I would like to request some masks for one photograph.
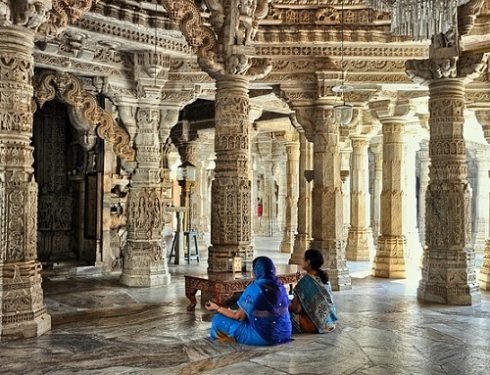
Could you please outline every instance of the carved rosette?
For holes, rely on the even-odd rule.
[[[231,76],[217,81],[216,108],[215,143],[216,160],[215,179],[212,184],[211,219],[211,246],[209,252],[209,262],[208,271],[213,272],[222,272],[227,270],[227,259],[235,254],[245,260],[251,260],[253,256],[253,249],[251,245],[251,185],[249,169],[250,145],[249,135],[250,131],[248,81],[242,77]]]
[[[467,177],[466,149],[463,135],[465,100],[463,78],[433,80],[429,86],[430,91],[429,108],[430,141],[429,150],[431,161],[429,176],[430,180],[426,195],[426,248],[424,252],[422,275],[418,291],[419,298],[431,302],[463,305],[478,302],[480,298],[474,263],[474,251],[471,247],[471,218],[470,189]]]
[[[41,287],[40,264],[36,261],[37,203],[37,185],[34,180],[33,171],[33,157],[31,144],[32,130],[32,113],[31,109],[33,62],[32,55],[33,41],[31,32],[21,28],[0,27],[0,204],[0,280],[2,280],[2,297],[0,301],[0,308],[3,312],[0,323],[1,336],[18,337],[32,337],[40,335],[50,329],[50,318],[43,303],[43,296]]]

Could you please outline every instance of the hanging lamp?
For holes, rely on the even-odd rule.
[[[334,118],[337,123],[342,127],[347,127],[352,120],[353,114],[353,108],[352,104],[347,103],[346,100],[347,93],[352,91],[353,87],[345,84],[344,57],[344,4],[343,0],[342,0],[341,5],[341,84],[334,87],[332,89],[333,92],[340,96],[342,103],[333,106],[334,114]]]

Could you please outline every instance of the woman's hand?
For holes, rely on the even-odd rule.
[[[209,301],[208,301],[205,306],[208,311],[216,311],[221,307],[216,304],[216,303]]]

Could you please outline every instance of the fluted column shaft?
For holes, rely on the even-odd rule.
[[[280,247],[281,252],[286,253],[293,253],[294,237],[297,226],[297,208],[298,199],[299,159],[300,148],[299,143],[296,141],[286,143],[286,155],[287,159],[286,164],[286,194],[285,219],[283,237]]]
[[[430,140],[429,147],[431,161],[429,182],[426,200],[426,248],[424,252],[422,275],[418,290],[418,297],[424,301],[451,304],[469,304],[479,301],[480,297],[474,265],[474,252],[471,246],[471,214],[470,191],[467,175],[467,165],[463,132],[465,103],[464,82],[461,78],[433,80],[429,85]]]
[[[33,162],[33,149],[31,145],[33,121],[31,104],[33,93],[32,81],[34,64],[32,54],[34,35],[31,31],[18,27],[1,26],[0,31],[0,125],[0,329],[1,337],[19,338],[39,336],[51,328],[51,320],[43,301],[43,292],[41,286],[41,265],[38,261],[36,244],[37,232],[37,203],[38,187],[34,179]]]
[[[333,290],[351,289],[351,278],[346,264],[345,245],[343,238],[343,205],[339,135],[338,125],[334,121],[332,117],[332,108],[320,106],[317,108],[313,150],[314,154],[314,185],[312,193],[312,235],[313,239],[312,246],[322,252],[325,259],[325,264]]]
[[[374,247],[370,225],[370,205],[369,182],[369,170],[368,149],[369,143],[366,138],[358,137],[352,137],[352,146],[353,150],[352,155],[351,180],[351,220],[348,234],[347,247],[346,251],[348,260],[369,260],[370,252],[374,252]]]
[[[378,238],[377,243],[377,249],[372,271],[373,276],[391,278],[405,278],[405,261],[404,257],[406,241],[403,231],[403,207],[402,203],[403,195],[403,184],[404,180],[403,176],[404,150],[403,137],[405,121],[402,117],[389,117],[382,120],[383,146],[383,170],[380,217],[380,230],[381,234]]]
[[[305,171],[309,170],[312,157],[310,143],[303,132],[301,132],[300,137],[299,179],[299,194],[297,208],[298,217],[297,221],[298,225],[294,243],[294,250],[289,262],[291,264],[302,264],[304,251],[309,247],[309,243],[311,239],[311,189],[310,184],[305,177]]]
[[[216,83],[217,87],[215,107],[216,108],[215,143],[216,160],[215,177],[212,186],[212,202],[211,241],[212,245],[209,250],[208,272],[227,272],[227,259],[235,254],[245,261],[253,259],[253,247],[251,241],[251,186],[249,169],[250,147],[250,122],[249,115],[250,107],[248,89],[249,84],[248,80],[240,76],[219,76]]]

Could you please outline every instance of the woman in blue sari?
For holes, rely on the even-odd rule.
[[[294,297],[289,307],[294,333],[322,333],[329,332],[335,329],[335,323],[337,319],[336,310],[333,300],[327,274],[321,268],[324,262],[322,254],[317,250],[311,249],[306,251],[304,255],[303,268],[307,273],[298,283],[294,289]]]
[[[239,310],[232,310],[219,306],[211,301],[206,304],[206,309],[219,313],[213,316],[210,335],[211,339],[223,341],[232,339],[241,344],[263,346],[273,345],[290,342],[292,328],[288,308],[288,296],[286,290],[276,275],[275,267],[271,259],[267,257],[257,257],[253,263],[253,270],[255,281],[246,288],[238,301]]]

